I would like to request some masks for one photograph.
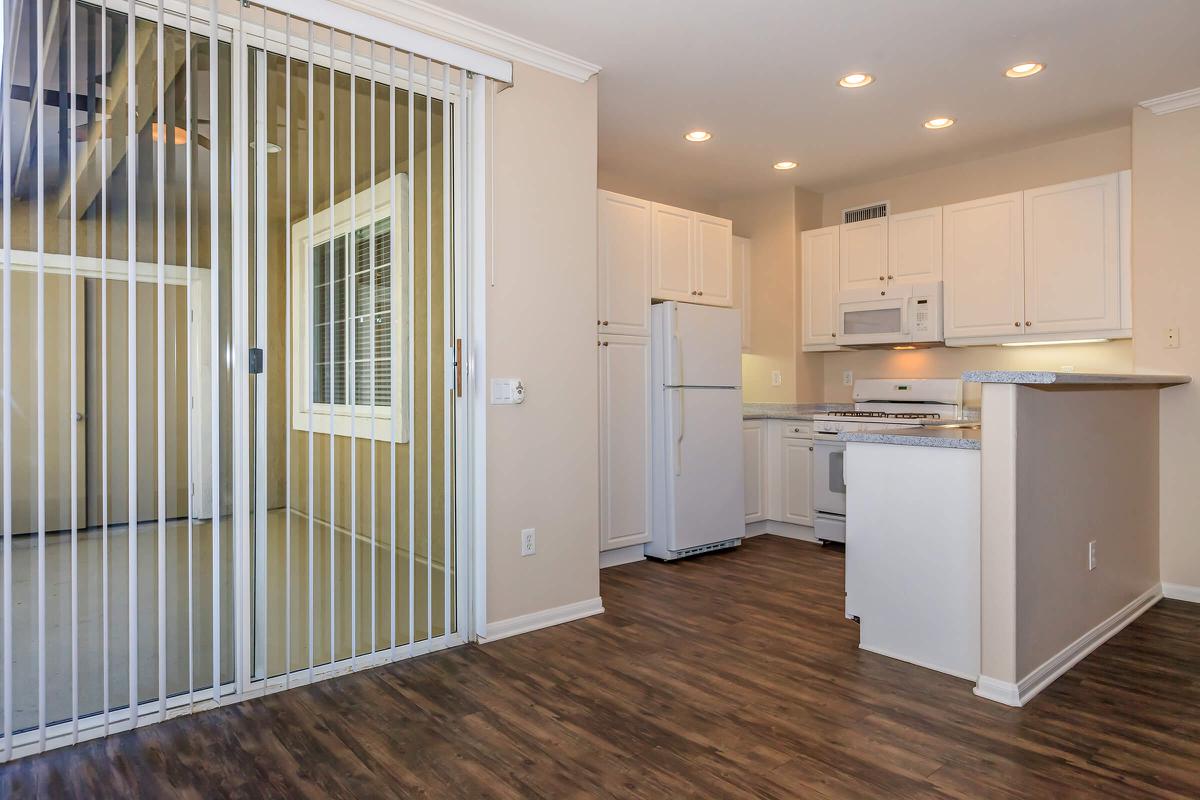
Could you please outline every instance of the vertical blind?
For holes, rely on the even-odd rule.
[[[454,343],[461,325],[469,159],[466,97],[485,85],[478,74],[365,36],[362,15],[348,14],[346,30],[263,5],[59,0],[5,0],[0,30],[0,159],[4,202],[0,334],[0,519],[2,527],[0,666],[3,760],[459,643],[464,597],[454,464],[460,441]]]

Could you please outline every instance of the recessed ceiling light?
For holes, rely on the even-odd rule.
[[[1044,69],[1044,64],[1035,62],[1025,62],[1013,66],[1007,69],[1005,73],[1007,77],[1016,78],[1028,77],[1036,74],[1040,72]]]
[[[924,127],[930,129],[941,129],[949,127],[955,124],[955,119],[946,117],[939,117],[927,120],[924,124]]]
[[[872,75],[865,73],[851,73],[842,77],[839,81],[839,85],[845,88],[860,88],[873,82],[874,79]]]
[[[774,169],[782,171],[793,169],[797,167],[797,162],[784,160],[773,164]]]
[[[685,134],[685,139],[690,142],[702,142],[707,141],[712,138],[712,134],[710,132],[702,130],[694,130]]]

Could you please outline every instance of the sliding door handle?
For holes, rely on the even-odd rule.
[[[463,396],[463,342],[461,338],[456,338],[454,347],[455,387],[456,396],[460,398]]]

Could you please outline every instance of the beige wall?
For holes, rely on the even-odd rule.
[[[1159,117],[1139,108],[1133,116],[1133,165],[1134,361],[1140,371],[1180,373],[1200,378],[1200,225],[1200,109],[1195,108]],[[1200,450],[1200,385],[1194,384],[1167,389],[1160,394],[1162,582],[1200,588],[1200,493],[1196,492],[1197,454]],[[1180,348],[1164,348],[1165,328],[1175,325],[1181,329]]]
[[[798,356],[798,292],[796,216],[796,193],[790,186],[775,190],[729,199],[721,203],[718,214],[732,220],[735,234],[752,240],[751,271],[751,348],[742,356],[743,394],[746,402],[794,402],[820,396],[821,373],[818,365]],[[780,371],[782,384],[774,387],[770,379],[772,371]],[[808,198],[817,196],[803,191]]]
[[[1019,387],[1017,391],[1016,434],[1016,675],[1020,679],[1159,583],[1157,388],[1122,390],[1099,389],[1058,391]],[[1097,568],[1088,570],[1088,542],[1097,542]]]
[[[1130,145],[1131,129],[1129,126],[884,180],[827,192],[823,199],[823,225],[839,224],[842,209],[878,201],[890,201],[892,213],[899,213],[1094,176],[1129,168],[1131,161]]]
[[[843,209],[877,201],[890,201],[893,214],[1083,178],[1131,168],[1131,128],[1120,128],[931,170],[830,192],[824,195],[821,226],[838,224]],[[1068,365],[1079,371],[1129,372],[1133,367],[1132,348],[1128,340],[1101,344],[1028,348],[975,347],[967,348],[934,348],[921,352],[863,351],[830,353],[824,356],[824,401],[849,402],[851,387],[842,384],[842,372],[852,370],[855,379],[882,377],[958,377],[966,369],[1061,369]],[[979,388],[967,386],[967,402],[978,406]]]
[[[596,293],[597,79],[582,84],[516,63],[514,86],[495,96],[494,120],[492,245],[495,282],[487,291],[488,377],[519,376],[525,383],[528,399],[521,405],[489,407],[487,420],[487,616],[494,622],[599,596],[598,539],[598,391],[595,328]],[[537,555],[520,557],[520,532],[524,527],[537,529]]]

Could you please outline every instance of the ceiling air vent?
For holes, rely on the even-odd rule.
[[[888,216],[888,202],[883,202],[851,209],[843,210],[843,224],[858,222],[886,217]]]

